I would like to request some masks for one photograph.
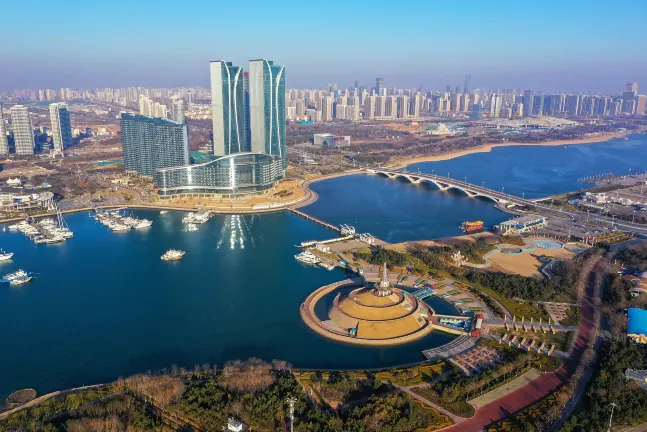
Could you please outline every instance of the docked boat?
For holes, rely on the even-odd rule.
[[[169,261],[178,260],[182,259],[185,254],[185,252],[180,250],[170,249],[165,254],[160,257],[162,258],[160,259]]]
[[[12,273],[7,274],[3,276],[3,281],[8,282],[9,282],[17,278],[28,276],[28,273],[21,269],[18,270]]]
[[[143,220],[136,220],[136,221],[133,225],[132,224],[133,228],[138,229],[149,227],[151,226],[153,222],[151,220],[145,219],[141,219]]]
[[[26,275],[14,279],[10,281],[10,285],[21,285],[26,283],[30,281],[33,277],[30,275]]]
[[[113,224],[109,227],[114,231],[117,232],[121,232],[129,230],[130,228],[129,226],[122,224]]]
[[[340,231],[341,235],[345,236],[350,235],[355,235],[356,232],[355,227],[343,224],[341,225],[340,226]]]
[[[168,212],[168,210],[161,210],[160,213],[162,215],[167,214]]]
[[[3,261],[11,259],[13,257],[14,253],[8,253],[1,249],[0,250],[0,261]]]
[[[185,231],[190,232],[196,231],[198,230],[198,226],[196,224],[192,223],[188,223],[185,228]]]
[[[335,267],[336,266],[329,263],[320,261],[318,264],[321,267],[325,269],[330,271],[334,269]]]
[[[477,232],[483,230],[484,226],[484,222],[482,221],[473,221],[475,222],[466,221],[461,224],[460,229],[465,232],[468,233]]]
[[[295,259],[296,259],[301,262],[308,264],[318,264],[320,261],[318,257],[312,253],[307,250],[297,255],[295,255]]]

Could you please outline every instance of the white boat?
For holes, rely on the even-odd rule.
[[[161,215],[169,213],[168,212],[168,210],[161,210],[160,213]]]
[[[17,278],[24,277],[28,275],[28,273],[21,269],[20,269],[15,272],[7,274],[3,276],[3,280],[7,281],[11,281]]]
[[[26,275],[14,279],[10,281],[10,285],[20,285],[24,284],[28,282],[32,279],[32,276],[28,275]]]
[[[185,228],[185,231],[190,232],[196,231],[198,230],[198,226],[196,224],[192,223],[188,223]]]
[[[151,226],[153,222],[149,220],[145,219],[141,219],[143,220],[137,220],[134,225],[131,225],[136,229],[137,229],[149,227]]]
[[[19,229],[19,224],[13,224],[8,226],[9,230],[14,231]]]
[[[110,225],[110,227],[113,231],[117,232],[126,231],[130,229],[130,227],[126,225],[122,224],[115,224],[117,223]]]
[[[178,260],[182,259],[185,253],[184,251],[172,249],[169,249],[165,254],[161,256],[161,259],[170,261],[174,260]]]
[[[312,253],[308,251],[305,251],[297,255],[295,255],[295,259],[296,259],[301,262],[308,264],[318,264],[320,261],[318,257]]]
[[[15,253],[8,253],[3,251],[5,250],[0,249],[0,261],[3,261],[11,259],[14,254]]]

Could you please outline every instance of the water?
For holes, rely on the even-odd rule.
[[[615,139],[606,142],[565,146],[524,146],[498,147],[487,153],[477,153],[445,161],[415,163],[406,168],[412,171],[433,172],[445,176],[449,173],[452,177],[478,184],[498,190],[503,186],[505,191],[520,196],[524,194],[526,198],[538,198],[581,189],[592,185],[577,181],[578,179],[610,172],[621,175],[647,171],[647,135],[634,134],[629,140]]]
[[[403,179],[396,180],[370,175],[353,175],[314,183],[311,188],[319,194],[319,200],[306,208],[306,212],[333,224],[345,223],[356,227],[359,232],[368,232],[379,238],[391,243],[460,235],[459,225],[465,220],[483,220],[488,227],[509,219],[510,215],[495,209],[492,201],[482,198],[468,198],[463,192],[452,190],[442,192],[429,183],[414,185]],[[611,172],[623,174],[647,171],[647,135],[632,135],[629,140],[618,139],[600,143],[550,147],[545,146],[503,147],[494,148],[490,153],[477,153],[445,161],[412,164],[406,169],[453,177],[494,188],[529,198],[543,197],[592,186],[577,181],[581,178]]]
[[[287,212],[257,216],[218,216],[201,226],[198,232],[183,233],[180,211],[161,216],[157,211],[136,211],[137,216],[152,219],[155,223],[148,229],[115,234],[83,213],[65,217],[76,237],[60,245],[34,245],[20,233],[0,232],[0,247],[16,253],[12,261],[0,265],[0,273],[5,274],[20,268],[38,273],[37,278],[20,288],[0,284],[0,399],[18,388],[33,387],[41,393],[58,389],[113,380],[120,376],[163,368],[175,364],[186,367],[206,363],[222,365],[227,360],[257,356],[267,360],[283,359],[298,367],[317,368],[372,368],[414,362],[424,359],[420,351],[448,342],[451,338],[439,332],[405,346],[378,349],[339,344],[318,336],[307,328],[299,316],[299,305],[305,296],[320,286],[343,279],[344,273],[299,264],[292,256],[299,250],[292,246],[306,240],[331,238],[336,234],[328,229]],[[187,251],[183,261],[165,262],[159,258],[169,247]]]
[[[0,264],[1,275],[21,268],[39,273],[38,277],[20,289],[0,284],[0,399],[16,389],[33,386],[40,392],[113,380],[120,376],[177,365],[188,367],[203,363],[222,364],[228,360],[256,356],[269,360],[284,359],[301,368],[364,368],[385,367],[422,360],[421,351],[448,342],[452,337],[437,332],[417,342],[394,348],[369,348],[338,344],[312,333],[301,321],[298,311],[299,303],[314,289],[342,278],[344,274],[302,265],[292,258],[300,241],[330,238],[336,233],[287,212],[257,216],[217,216],[191,234],[182,232],[181,213],[162,215],[153,211],[139,211],[135,214],[155,221],[149,230],[114,233],[81,213],[65,217],[76,236],[62,245],[35,245],[18,233],[0,232],[0,247],[15,253],[13,261]],[[347,223],[392,243],[460,234],[458,227],[462,221],[480,219],[491,225],[510,218],[484,199],[469,199],[459,192],[440,192],[431,186],[419,185],[372,176],[354,175],[313,184],[320,200],[304,210],[331,223]],[[469,181],[485,180],[487,186],[503,184],[508,191],[537,197],[580,188],[577,178],[611,171],[618,173],[647,168],[647,139],[644,135],[606,143],[560,147],[505,147],[448,161],[418,164],[409,168],[468,177]],[[165,263],[158,258],[170,247],[188,251],[183,261]],[[431,305],[440,309],[451,306],[440,303]]]

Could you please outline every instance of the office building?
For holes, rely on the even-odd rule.
[[[524,90],[522,104],[523,102],[524,111],[523,115],[526,117],[535,116],[534,109],[534,94],[532,90]]]
[[[34,134],[31,119],[27,107],[22,105],[15,105],[10,109],[11,114],[12,126],[14,137],[15,153],[19,155],[30,155],[34,154]]]
[[[53,144],[53,149],[60,151],[64,150],[72,145],[72,131],[69,112],[66,103],[51,103],[49,107],[50,118],[52,130]]]
[[[219,61],[211,61],[210,66],[210,73],[212,96],[213,145],[212,152],[216,157],[250,150],[247,146],[246,130],[244,81],[243,68],[238,66],[233,66],[231,62]],[[281,109],[285,114],[285,107]]]
[[[121,119],[122,142],[124,157],[124,166],[127,171],[134,171],[146,176],[153,176],[156,169],[172,167],[189,164],[188,139],[186,124],[171,120],[127,113],[123,113]]]
[[[631,92],[637,94],[638,92],[638,83],[636,82],[627,82],[625,88],[625,92]]]
[[[283,164],[283,170],[287,168],[285,117],[285,67],[280,65],[274,65],[272,61],[264,59],[250,61],[249,79],[250,109],[251,149],[254,152],[263,153],[280,157]]]
[[[316,146],[326,148],[333,148],[350,147],[351,143],[351,136],[340,136],[328,133],[322,134],[313,134],[313,144]]]
[[[375,94],[379,96],[386,96],[386,90],[384,86],[384,78],[378,77],[376,79]]]
[[[9,147],[8,142],[7,129],[6,124],[4,119],[1,115],[0,118],[0,155],[5,155],[9,154]]]
[[[185,119],[184,112],[184,100],[180,98],[175,98],[172,102],[172,114],[171,116],[172,120],[183,123]]]
[[[172,199],[195,196],[203,197],[224,196],[228,197],[261,193],[275,185],[276,181],[281,179],[284,171],[282,157],[260,153],[251,153],[247,152],[233,154],[221,157],[205,163],[157,169],[155,173],[155,186],[159,189],[158,193],[162,199]]]

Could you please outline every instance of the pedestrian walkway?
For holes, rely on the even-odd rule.
[[[536,368],[532,368],[513,380],[489,392],[469,401],[476,409],[496,401],[517,390],[525,386],[541,376],[541,374]]]

